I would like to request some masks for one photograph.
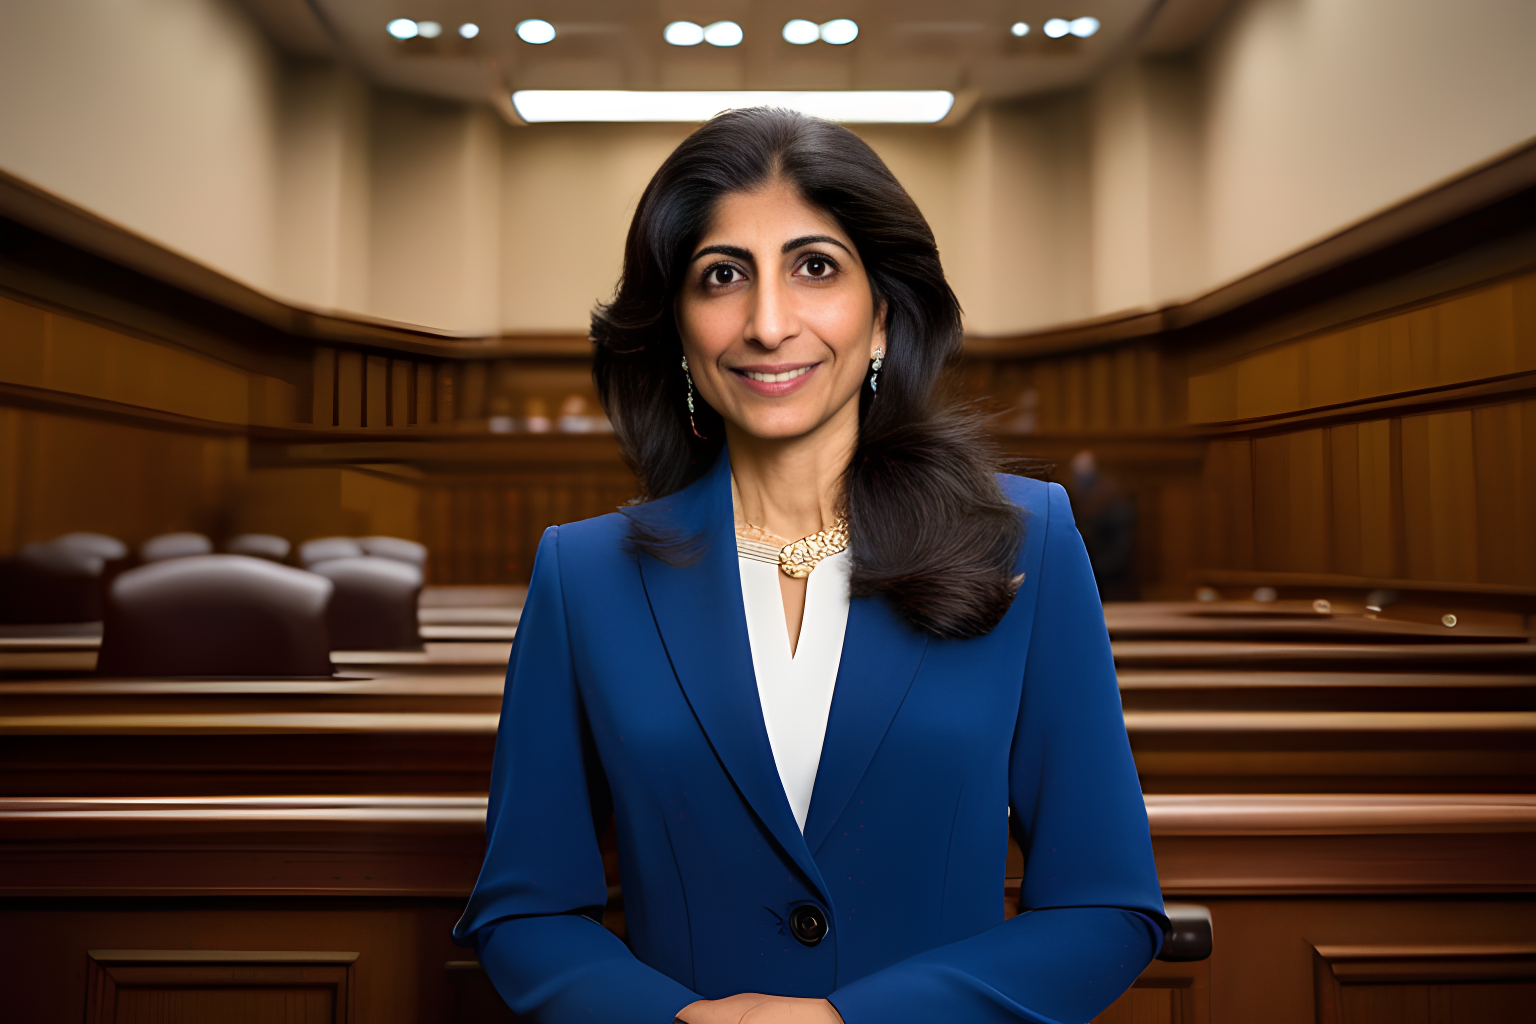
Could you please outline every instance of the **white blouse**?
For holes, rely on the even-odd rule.
[[[779,776],[799,828],[803,831],[812,796],[842,651],[849,608],[849,554],[846,550],[822,560],[809,577],[798,646],[791,653],[780,587],[777,548],[738,538],[738,561],[752,658],[763,717]]]

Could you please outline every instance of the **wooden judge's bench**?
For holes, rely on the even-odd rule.
[[[222,537],[254,529],[293,538],[384,533],[418,539],[430,549],[420,651],[337,651],[332,678],[115,678],[94,672],[99,631],[0,626],[0,967],[8,1019],[33,1022],[471,1022],[509,1019],[473,957],[448,937],[483,855],[485,797],[509,642],[541,528],[611,510],[634,490],[596,408],[581,337],[460,339],[288,308],[12,180],[0,184],[0,536],[28,541],[83,528],[137,541],[176,528]],[[1136,503],[1135,586],[1144,599],[1105,605],[1165,898],[1210,909],[1214,952],[1202,962],[1156,962],[1100,1022],[1510,1022],[1536,1018],[1536,173],[1536,151],[1523,150],[1218,291],[1170,309],[1017,338],[969,340],[959,384],[993,405],[1006,449],[1065,465],[1085,448]],[[622,866],[614,862],[606,924],[623,934]],[[1010,849],[1003,906],[1014,914],[1020,854]]]

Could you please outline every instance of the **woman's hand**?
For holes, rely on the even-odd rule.
[[[763,995],[756,993],[744,993],[718,1000],[700,1000],[690,1004],[678,1013],[676,1019],[684,1024],[843,1024],[841,1017],[827,1000]]]
[[[684,1024],[740,1024],[744,1014],[757,1005],[776,997],[753,993],[744,993],[721,999],[713,1000],[699,1000],[686,1006],[676,1015],[675,1020]]]
[[[842,1018],[829,1001],[822,999],[783,997],[771,997],[747,1011],[741,1018],[741,1024],[843,1024]]]

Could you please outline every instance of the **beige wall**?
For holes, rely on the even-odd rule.
[[[593,304],[611,294],[633,205],[653,170],[688,129],[677,125],[505,125],[488,109],[378,92],[339,68],[281,60],[230,0],[62,0],[18,6],[0,37],[0,166],[229,274],[296,302],[471,335],[584,331]],[[959,127],[869,126],[858,129],[884,157],[929,217],[973,334],[1001,335],[1178,300],[1250,271],[1536,134],[1536,5],[1505,0],[1242,0],[1198,51],[1175,58],[1128,56],[1085,89],[1023,101],[983,104]]]
[[[273,254],[276,214],[278,71],[273,52],[247,16],[230,0],[50,0],[5,4],[4,30],[0,32],[0,167],[261,289],[274,287]]]
[[[510,332],[585,331],[594,303],[610,298],[621,267],[624,239],[639,196],[657,167],[691,128],[681,125],[555,125],[507,129],[503,135],[501,253],[499,285],[501,327]]]
[[[501,134],[508,130],[490,109],[387,93],[375,95],[372,114],[372,168],[369,314],[471,335],[495,334],[501,329],[499,283],[501,204]]]
[[[1520,0],[1249,0],[1239,5],[1207,47],[1204,181],[1210,283],[1231,279],[1536,135],[1536,4]]]
[[[1002,334],[1088,315],[1088,144],[1083,96],[1073,94],[1040,100],[982,105],[958,128],[904,128],[862,132],[907,187],[934,228],[948,276],[964,308],[967,330],[977,334]]]
[[[1201,104],[1197,69],[1191,60],[1137,60],[1127,61],[1108,71],[1090,93],[1092,138],[1089,174],[1091,193],[1091,313],[1098,314],[1154,306],[1195,293],[1208,284],[1204,231]]]
[[[372,175],[369,130],[370,95],[366,84],[343,68],[323,62],[292,62],[285,70],[282,93],[277,238],[275,290],[294,301],[324,309],[368,310],[369,296]]]

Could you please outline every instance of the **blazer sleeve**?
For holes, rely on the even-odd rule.
[[[641,963],[619,939],[593,919],[607,899],[605,880],[590,808],[588,771],[602,771],[591,752],[573,665],[561,583],[558,527],[550,527],[540,541],[525,607],[511,653],[493,766],[487,822],[487,855],[466,911],[453,932],[458,942],[474,942],[488,976],[513,1011],[533,1022],[599,1021],[609,1024],[669,1024],[679,1010],[700,997],[671,978]]]
[[[1060,1022],[1074,1024],[1090,1020],[1129,987],[1159,949],[1166,921],[1153,859],[1145,807],[1126,735],[1111,652],[1092,572],[1064,490],[1051,484],[1046,518],[1031,525],[1046,531],[1030,645],[1010,762],[1010,800],[1013,828],[1026,857],[1020,915],[970,938],[926,952],[838,989],[829,998],[848,1024],[926,1024],[935,1020]]]

